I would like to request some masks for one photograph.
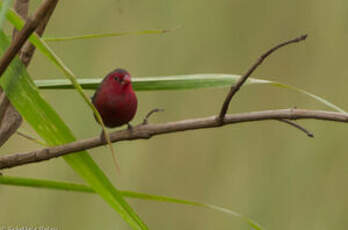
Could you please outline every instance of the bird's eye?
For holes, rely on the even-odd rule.
[[[124,80],[118,77],[115,77],[114,79],[119,82],[122,83],[123,81]]]

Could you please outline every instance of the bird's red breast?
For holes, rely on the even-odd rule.
[[[121,69],[117,69],[110,73],[104,78],[99,87],[96,91],[92,98],[92,102],[100,114],[102,118],[105,125],[106,126],[111,128],[121,126],[128,123],[132,120],[136,113],[137,109],[137,98],[132,88],[131,79],[131,75],[125,70]]]

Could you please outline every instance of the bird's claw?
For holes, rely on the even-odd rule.
[[[105,133],[104,130],[102,130],[100,136],[100,140],[101,138],[102,143],[106,143],[107,142],[105,137]]]
[[[133,126],[129,123],[127,123],[127,129],[131,131],[132,129],[133,131]]]
[[[148,120],[152,114],[156,113],[157,112],[162,112],[165,110],[163,109],[162,109],[157,108],[153,109],[149,112],[147,114],[144,119],[142,123],[142,125],[144,125],[148,124]]]

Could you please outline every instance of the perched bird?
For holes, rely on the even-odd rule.
[[[128,124],[130,128],[129,122],[132,120],[136,113],[137,109],[137,98],[133,90],[131,82],[131,76],[126,70],[122,69],[116,69],[110,73],[105,77],[96,91],[92,98],[92,102],[100,114],[104,123],[106,127],[112,128]]]

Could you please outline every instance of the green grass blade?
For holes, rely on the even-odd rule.
[[[76,90],[84,100],[91,109],[95,115],[95,117],[98,121],[98,123],[102,126],[103,132],[105,136],[106,142],[107,142],[113,157],[114,157],[117,170],[119,170],[119,166],[116,160],[115,153],[114,149],[109,137],[108,131],[107,131],[100,114],[92,103],[89,97],[84,92],[82,88],[79,84],[76,77],[73,73],[44,41],[35,33],[29,38],[29,39],[32,44],[41,52],[54,64],[55,64],[58,69],[62,71],[65,77],[69,80]],[[8,20],[15,26],[18,31],[24,26],[24,22],[15,12],[11,10],[12,11],[8,11],[7,16]]]
[[[21,61],[16,57],[3,75],[0,80],[0,84],[11,102],[23,117],[42,138],[50,145],[58,145],[74,141],[76,140],[69,129],[54,110],[50,106],[39,94],[39,92],[34,83],[31,79]],[[112,184],[86,151],[84,151],[63,157],[66,161],[81,177],[85,179],[90,186],[106,201],[110,204],[133,229],[148,229],[141,220],[127,203],[119,192]],[[1,56],[9,45],[6,35],[0,31],[0,51]]]
[[[95,193],[95,190],[90,187],[86,185],[73,183],[65,182],[61,182],[49,180],[38,179],[28,178],[19,177],[7,176],[3,175],[1,176],[0,177],[0,184],[18,186],[26,187],[41,188],[57,190],[73,191],[84,192]]]
[[[185,75],[179,75],[165,76],[151,77],[133,78],[133,88],[137,91],[168,90],[177,90],[194,89],[216,87],[228,87],[235,83],[240,76],[241,75],[223,74],[189,74]],[[341,112],[346,113],[343,109],[337,106],[325,99],[301,89],[286,84],[268,80],[249,78],[245,85],[260,84],[266,84],[278,87],[289,89],[300,93],[310,97],[334,110]],[[70,82],[64,79],[57,79],[53,80],[38,80],[34,83],[41,89],[71,89],[72,86]],[[78,79],[79,84],[85,89],[96,89],[102,79]]]
[[[270,84],[275,86],[284,88],[299,92],[300,93],[308,96],[335,110],[339,111],[337,112],[347,113],[346,111],[332,103],[325,99],[309,92],[299,88],[285,84],[273,81],[271,81]]]
[[[129,198],[139,199],[146,200],[151,200],[156,201],[173,203],[180,204],[202,207],[215,210],[221,212],[237,217],[241,218],[252,227],[257,230],[263,230],[262,226],[255,221],[243,215],[229,209],[210,204],[194,201],[192,201],[180,199],[164,196],[153,195],[149,194],[141,193],[130,191],[122,191],[123,196]]]
[[[34,32],[29,38],[30,42],[41,52],[54,64],[55,64],[58,69],[62,71],[65,77],[69,80],[76,90],[84,100],[94,113],[96,118],[101,126],[104,132],[106,140],[114,157],[115,153],[107,131],[105,127],[102,119],[99,113],[92,103],[90,99],[84,92],[82,88],[79,84],[76,77],[73,73],[44,41]],[[9,10],[6,15],[8,20],[14,25],[17,30],[21,30],[24,25],[24,22],[13,10]]]
[[[45,41],[50,42],[71,41],[76,40],[91,39],[100,38],[115,37],[129,35],[142,35],[157,34],[161,34],[166,33],[172,31],[170,30],[161,29],[159,30],[148,30],[138,31],[128,32],[108,33],[91,34],[81,35],[72,36],[60,37],[45,37],[41,38]]]
[[[1,8],[0,13],[0,27],[1,31],[3,29],[3,25],[5,21],[7,12],[10,7],[10,6],[12,2],[12,0],[6,0],[2,1],[4,2]]]
[[[262,226],[255,221],[247,217],[229,209],[205,203],[174,198],[165,196],[160,196],[130,191],[119,191],[124,197],[129,198],[145,200],[173,203],[193,206],[207,208],[240,218],[252,227],[257,230],[263,230]],[[79,192],[96,193],[91,187],[81,184],[72,183],[47,180],[17,177],[5,176],[0,176],[0,184],[19,186],[31,187],[38,188],[43,188],[56,190],[75,191]]]

